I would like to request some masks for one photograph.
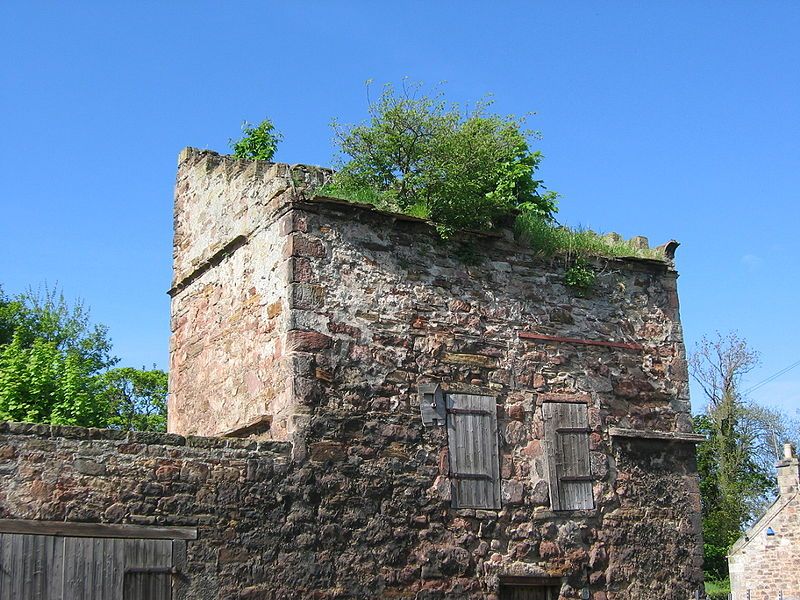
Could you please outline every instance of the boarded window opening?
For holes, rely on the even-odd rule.
[[[557,579],[545,577],[506,577],[501,579],[500,586],[500,600],[558,600],[561,586]]]
[[[172,596],[172,574],[168,571],[157,571],[149,572],[145,570],[127,570],[124,575],[123,594],[122,600],[171,600]]]
[[[547,450],[551,505],[554,510],[580,510],[593,508],[592,483],[589,454],[589,432],[587,408],[585,404],[563,403],[546,403],[542,405],[545,433],[545,445]]]
[[[448,394],[446,403],[452,501],[453,508],[482,508],[495,509],[500,508],[499,449],[498,448],[496,402],[494,397],[463,394]]]

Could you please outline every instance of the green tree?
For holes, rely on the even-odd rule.
[[[448,105],[439,93],[432,96],[422,93],[419,86],[405,86],[399,94],[388,84],[376,102],[368,102],[369,122],[348,127],[333,121],[336,142],[342,155],[338,172],[328,189],[349,197],[371,201],[385,208],[429,218],[442,225],[445,232],[455,228],[491,228],[514,208],[530,211],[550,220],[556,210],[556,193],[544,191],[541,181],[533,178],[542,158],[538,151],[531,151],[529,143],[537,134],[524,129],[524,119],[487,114],[491,102],[480,102],[468,116],[455,105]]]
[[[166,372],[154,368],[150,370],[125,367],[110,370],[101,377],[103,403],[108,407],[108,426],[112,428],[143,431],[166,431],[168,378]]]
[[[0,346],[10,343],[12,340],[15,328],[16,318],[21,309],[19,302],[8,298],[0,285]]]
[[[70,305],[61,293],[48,289],[38,292],[31,291],[9,298],[0,290],[0,420],[6,420],[86,426],[163,430],[165,421],[166,373],[155,370],[118,369],[108,370],[119,360],[111,355],[111,344],[106,327],[91,323],[88,309],[80,302]]]
[[[245,121],[242,126],[243,137],[236,141],[230,140],[230,145],[236,158],[245,159],[271,161],[275,155],[278,145],[283,138],[281,134],[276,131],[271,120],[265,118],[260,124],[254,125]]]
[[[774,490],[775,439],[789,436],[785,418],[779,413],[754,404],[746,399],[741,388],[742,378],[758,364],[758,354],[749,348],[744,340],[733,333],[724,336],[718,335],[711,339],[704,337],[690,359],[691,374],[705,395],[706,412],[694,418],[695,430],[707,435],[707,441],[699,445],[697,458],[703,509],[703,522],[705,569],[708,576],[715,579],[727,578],[727,552],[749,523],[760,514]]]

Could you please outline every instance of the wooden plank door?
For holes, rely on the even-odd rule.
[[[173,543],[169,540],[125,540],[125,567],[122,600],[171,600],[172,585]]]
[[[64,539],[50,536],[0,533],[0,600],[61,600],[61,571],[63,563]]]
[[[0,600],[172,600],[173,540],[75,537],[0,533]]]

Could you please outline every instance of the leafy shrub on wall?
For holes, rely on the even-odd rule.
[[[321,192],[348,197],[368,197],[381,208],[428,218],[439,224],[444,233],[461,228],[489,229],[515,208],[533,212],[549,221],[556,210],[556,193],[545,191],[534,175],[542,158],[540,152],[530,150],[529,142],[536,134],[524,129],[524,119],[487,114],[490,102],[481,102],[467,115],[455,105],[447,105],[439,93],[432,96],[421,93],[419,86],[404,87],[399,94],[388,84],[377,101],[369,103],[369,122],[346,127],[334,121],[333,126],[343,159],[331,186]]]

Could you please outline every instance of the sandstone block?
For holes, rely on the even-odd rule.
[[[284,253],[286,257],[324,258],[326,254],[325,246],[321,239],[302,234],[297,233],[288,237]]]
[[[497,366],[497,359],[492,357],[482,355],[454,353],[445,352],[442,357],[443,361],[449,363],[453,364],[473,366],[490,368]]]
[[[312,461],[319,462],[338,462],[346,460],[347,455],[344,446],[340,443],[323,441],[314,443],[310,445],[310,456]]]
[[[286,336],[286,351],[314,352],[330,347],[332,340],[329,336],[315,331],[304,331],[294,330],[288,332]]]

